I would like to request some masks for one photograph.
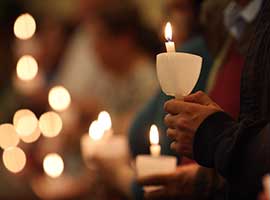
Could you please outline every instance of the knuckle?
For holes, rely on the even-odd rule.
[[[204,92],[202,92],[201,90],[196,93],[198,97],[200,97],[204,96]]]

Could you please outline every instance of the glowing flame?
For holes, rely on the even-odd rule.
[[[96,120],[92,122],[89,128],[89,134],[92,140],[93,139],[95,141],[97,141],[101,139],[103,137],[104,133],[104,128],[103,128],[101,123],[98,121]]]
[[[64,164],[63,160],[60,155],[59,155],[55,153],[51,153],[46,156],[43,161],[43,168],[47,175],[53,178],[55,178],[59,177],[62,173],[64,169]]]
[[[172,39],[172,27],[170,22],[167,22],[165,29],[165,36],[166,40],[171,41]]]
[[[36,30],[36,23],[34,19],[30,14],[26,13],[19,16],[16,20],[14,24],[14,33],[17,38],[24,40],[31,38],[34,34]]]
[[[54,87],[50,90],[48,99],[49,101],[50,106],[55,110],[58,111],[63,111],[68,108],[71,102],[71,98],[69,93],[68,90],[61,86],[57,86],[55,87]]]
[[[105,131],[107,131],[111,129],[112,125],[111,118],[108,112],[104,111],[103,111],[99,113],[98,117],[98,121],[100,124],[101,128]]]
[[[33,57],[29,55],[25,55],[20,58],[17,64],[16,70],[18,78],[22,80],[27,81],[33,80],[36,76],[38,72],[38,66],[37,62],[34,57]]]
[[[152,125],[150,129],[150,143],[153,145],[158,145],[159,143],[159,136],[158,129],[156,125]]]

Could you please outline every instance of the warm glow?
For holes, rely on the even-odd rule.
[[[36,129],[31,135],[27,136],[20,136],[20,138],[23,142],[28,143],[32,143],[38,140],[41,135],[41,132],[38,126]]]
[[[25,167],[26,161],[26,156],[23,150],[17,147],[11,147],[5,150],[4,149],[3,156],[3,162],[6,168],[10,171],[14,173],[17,173],[21,171]]]
[[[15,128],[17,132],[20,137],[29,136],[33,134],[37,128],[38,124],[38,121],[34,113],[29,110],[25,109],[23,109],[16,112],[13,118],[13,123]]]
[[[4,149],[6,149],[10,147],[16,147],[19,142],[19,136],[17,134],[15,129],[12,124],[2,124],[0,127],[0,147]]]
[[[34,57],[33,57],[29,55],[23,55],[19,60],[17,64],[16,70],[18,78],[22,80],[27,81],[33,80],[36,76],[38,72],[38,66],[37,62]]]
[[[41,115],[41,116],[39,120],[39,127],[42,133],[45,137],[54,137],[58,135],[62,129],[62,120],[60,116],[57,113],[53,112],[48,112]]]
[[[36,23],[34,19],[30,14],[26,13],[19,16],[16,20],[14,24],[14,33],[17,38],[24,40],[31,38],[34,34],[36,30]]]
[[[49,98],[48,98],[50,106],[55,110],[60,111],[62,111],[68,108],[71,102],[71,98],[69,92],[64,87],[60,86],[55,86],[57,87],[52,88],[49,93]]]
[[[60,155],[59,155],[55,153],[50,153],[52,154],[48,154],[43,161],[43,168],[47,175],[53,178],[55,178],[59,177],[62,173],[64,169],[64,164],[63,160]]]
[[[156,125],[152,125],[150,129],[150,142],[152,145],[156,145],[159,144],[159,136],[158,129]]]
[[[104,129],[102,127],[101,123],[98,123],[100,122],[96,120],[92,122],[89,128],[89,134],[91,138],[92,139],[96,141],[101,139],[103,137],[104,133]]]
[[[172,39],[172,27],[170,22],[169,21],[166,25],[165,30],[165,37],[167,41],[171,41]]]
[[[98,118],[98,122],[99,122],[101,127],[102,127],[104,131],[107,131],[111,129],[112,125],[111,118],[108,112],[104,111],[103,111],[99,113]]]

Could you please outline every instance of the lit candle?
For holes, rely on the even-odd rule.
[[[165,37],[167,41],[165,44],[166,46],[167,52],[175,52],[175,45],[173,41],[172,40],[172,27],[170,22],[169,21],[166,25],[165,30]]]
[[[175,45],[172,39],[172,25],[168,22],[165,28],[165,38],[167,39],[166,46],[167,52],[161,53],[157,55],[156,65],[158,78],[162,91],[169,96],[173,96],[177,99],[183,99],[183,96],[186,96],[190,94],[197,82],[199,78],[202,64],[202,57],[195,55],[182,52],[175,52]]]
[[[161,155],[160,154],[161,148],[159,144],[159,136],[158,129],[156,125],[152,125],[150,129],[150,142],[151,144],[150,149],[151,155],[156,157]]]
[[[81,139],[81,148],[83,156],[83,157],[88,158],[101,152],[103,152],[102,148],[106,142],[111,136],[112,134],[112,130],[111,126],[112,126],[110,114],[105,111],[104,111],[99,114],[98,120],[93,121],[90,126],[89,129],[88,134],[83,135]]]

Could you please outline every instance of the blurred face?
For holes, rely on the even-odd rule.
[[[94,47],[97,54],[97,55],[105,68],[110,70],[113,71],[117,71],[122,69],[121,61],[124,59],[123,56],[126,52],[127,46],[129,42],[125,40],[125,36],[123,35],[115,36],[109,33],[108,31],[102,23],[96,23],[92,28],[93,31],[94,29]]]
[[[96,10],[97,10],[99,6],[103,6],[101,5],[107,1],[103,0],[79,0],[78,4],[77,15],[78,15],[80,20],[87,20],[89,17],[89,15],[94,14]]]

